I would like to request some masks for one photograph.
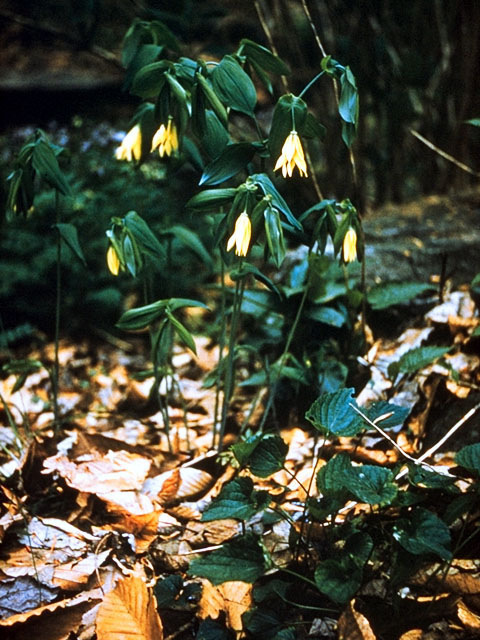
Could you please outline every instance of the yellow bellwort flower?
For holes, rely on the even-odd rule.
[[[123,160],[132,161],[132,159],[139,160],[141,156],[142,139],[140,126],[137,123],[126,135],[123,139],[121,145],[115,150],[115,155],[118,160]]]
[[[345,263],[348,263],[357,260],[357,234],[354,228],[350,226],[347,231],[344,237],[343,244],[343,259]]]
[[[246,256],[248,251],[251,238],[251,222],[248,215],[244,210],[238,217],[235,223],[234,231],[227,243],[227,251],[230,251],[235,245],[235,254],[238,256]]]
[[[177,130],[172,118],[169,117],[167,125],[162,124],[154,135],[152,142],[152,146],[151,151],[154,151],[158,146],[160,158],[165,155],[170,156],[178,151],[179,146]]]
[[[298,133],[294,130],[292,130],[286,139],[282,148],[281,154],[276,163],[274,170],[275,171],[281,168],[284,179],[288,176],[292,178],[293,169],[297,167],[302,177],[307,177],[307,166],[301,141]]]
[[[116,276],[118,275],[120,268],[120,261],[117,253],[113,245],[110,245],[108,249],[106,258],[107,260],[107,265],[111,273]]]

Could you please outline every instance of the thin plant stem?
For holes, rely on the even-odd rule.
[[[272,387],[259,428],[263,429],[269,413],[272,407],[275,397],[276,387],[280,379],[283,368],[285,366],[289,352],[289,350],[299,323],[306,301],[309,290],[310,279],[308,277],[302,296],[294,321],[290,329],[280,361],[278,369],[272,383]]]
[[[215,399],[213,422],[212,449],[215,447],[219,425],[220,395],[221,380],[226,334],[226,301],[225,270],[223,260],[221,260],[220,268],[221,288],[220,310],[221,324],[219,339],[219,353],[217,365],[217,373]]]
[[[59,381],[59,344],[60,324],[61,302],[61,238],[60,231],[58,226],[60,222],[60,202],[59,193],[56,189],[55,194],[55,201],[56,227],[57,232],[56,241],[56,291],[55,314],[54,345],[54,363],[52,379],[53,400],[54,422],[55,431],[57,432],[59,428],[59,407],[58,403]]]
[[[234,387],[234,379],[235,347],[241,308],[245,286],[245,277],[242,277],[237,280],[235,290],[230,329],[229,344],[228,349],[225,378],[221,423],[219,433],[217,450],[221,451],[223,444],[223,440],[225,431],[228,407]]]

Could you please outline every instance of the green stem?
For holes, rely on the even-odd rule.
[[[223,260],[221,260],[220,272],[221,286],[220,314],[221,318],[221,326],[219,338],[219,355],[217,365],[216,387],[213,428],[212,447],[215,448],[219,424],[220,393],[224,348],[225,348],[226,326],[226,297],[225,276],[225,272]]]
[[[280,363],[271,387],[271,389],[262,419],[259,427],[261,432],[263,429],[269,413],[272,407],[275,397],[276,387],[281,377],[281,374],[289,354],[289,350],[299,322],[305,305],[309,289],[310,281],[308,277],[303,293],[294,321],[288,335],[284,350],[280,359]]]
[[[305,87],[301,92],[298,97],[301,98],[313,85],[319,78],[325,74],[325,71],[322,71],[314,77]]]
[[[61,301],[61,237],[58,225],[60,222],[60,209],[59,194],[56,189],[55,194],[56,230],[57,232],[56,245],[56,292],[55,315],[54,353],[54,364],[52,380],[53,394],[54,425],[55,431],[58,431],[59,425],[59,409],[58,402],[59,380],[59,345],[60,323]]]
[[[242,277],[237,280],[235,290],[232,312],[232,317],[230,331],[225,379],[221,422],[218,440],[217,450],[221,451],[223,444],[228,408],[232,394],[234,385],[234,371],[235,349],[238,328],[238,324],[245,286],[245,277]]]

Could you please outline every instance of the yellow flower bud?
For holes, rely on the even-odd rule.
[[[347,231],[344,237],[343,244],[343,259],[346,263],[354,261],[357,259],[357,234],[354,228],[350,226]]]
[[[248,214],[244,211],[237,218],[234,231],[227,244],[227,251],[230,251],[235,245],[235,254],[238,256],[246,256],[248,251],[251,238],[251,222]]]
[[[117,253],[113,245],[110,245],[108,249],[106,258],[108,267],[111,273],[116,276],[118,275],[120,268],[120,261]]]

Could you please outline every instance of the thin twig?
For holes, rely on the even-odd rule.
[[[431,142],[425,138],[415,130],[409,129],[410,133],[424,144],[429,148],[442,157],[464,171],[476,177],[480,177],[480,172],[475,171],[470,167],[459,161],[452,156],[437,147]]]

